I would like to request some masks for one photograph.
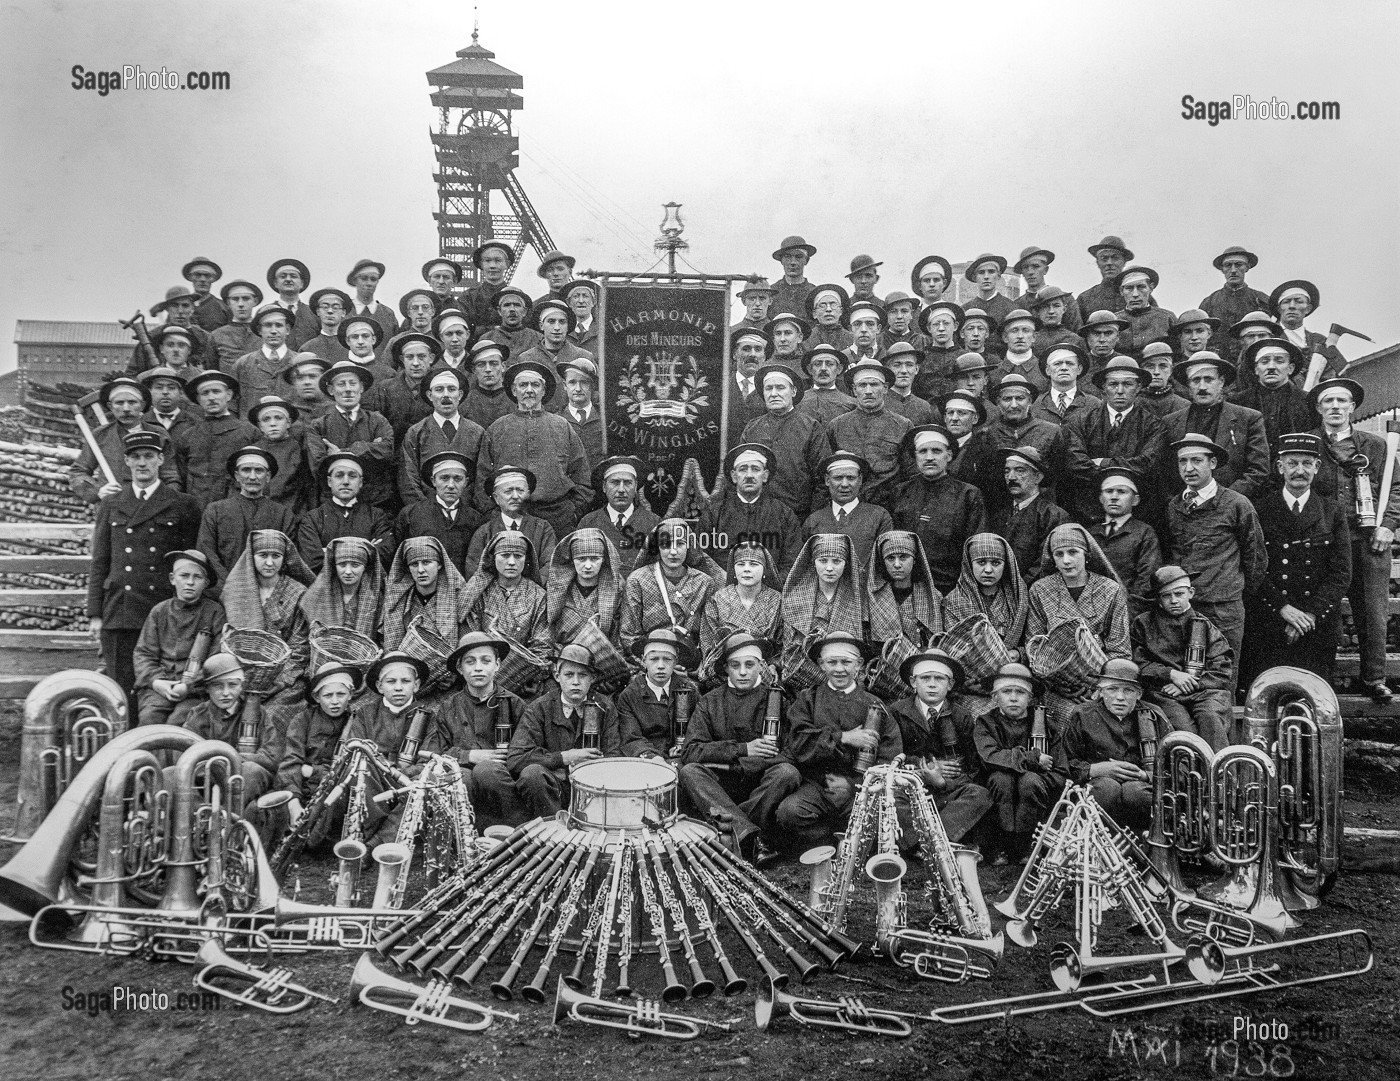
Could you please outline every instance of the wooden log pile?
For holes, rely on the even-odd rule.
[[[68,482],[68,469],[80,454],[75,448],[37,443],[17,443],[0,440],[0,517],[7,521],[30,522],[88,522],[92,517],[90,505],[73,493]]]

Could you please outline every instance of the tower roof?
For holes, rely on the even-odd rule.
[[[515,89],[523,89],[523,77],[494,62],[495,53],[479,45],[475,31],[472,44],[456,52],[457,60],[425,73],[431,86],[444,87]]]

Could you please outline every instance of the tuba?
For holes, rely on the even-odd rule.
[[[1341,816],[1343,727],[1336,695],[1330,686],[1314,673],[1291,667],[1273,667],[1260,675],[1250,688],[1244,712],[1245,740],[1274,757],[1278,787],[1278,854],[1280,885],[1289,907],[1317,908],[1321,897],[1330,889],[1341,867],[1342,820]]]
[[[127,730],[129,721],[126,696],[116,683],[104,674],[83,670],[69,670],[53,673],[38,682],[25,700],[17,807],[12,834],[3,840],[28,841],[77,774],[102,746]]]
[[[1196,892],[1186,885],[1181,875],[1180,856],[1202,856],[1211,846],[1213,823],[1210,802],[1214,752],[1202,736],[1189,732],[1169,732],[1158,744],[1153,776],[1153,812],[1148,842],[1153,866],[1176,898],[1192,898]]]
[[[157,907],[166,916],[194,920],[202,917],[207,906],[213,910],[224,904],[222,893],[223,875],[210,875],[207,864],[213,856],[218,864],[234,830],[232,816],[241,805],[242,786],[241,757],[230,745],[216,740],[201,740],[186,750],[175,765],[171,785],[171,850],[167,859],[167,887]],[[202,877],[207,881],[204,901],[197,894]]]

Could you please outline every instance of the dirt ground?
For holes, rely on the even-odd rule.
[[[1400,900],[1400,878],[1344,873],[1324,908],[1305,917],[1304,934],[1363,927],[1375,940],[1375,968],[1361,978],[1149,1013],[1110,1023],[1075,1009],[971,1027],[914,1022],[913,1037],[899,1040],[806,1029],[782,1019],[766,1035],[753,1029],[754,993],[671,1005],[674,1012],[711,1020],[735,1020],[736,1030],[690,1041],[630,1040],[620,1032],[569,1023],[555,1027],[549,1006],[494,1002],[486,989],[503,965],[490,965],[469,998],[520,1013],[520,1021],[499,1020],[483,1033],[460,1033],[425,1024],[409,1028],[396,1017],[348,1004],[345,994],[356,955],[348,953],[282,957],[301,983],[342,998],[284,1018],[233,1006],[178,1002],[176,995],[191,990],[192,970],[176,963],[152,963],[33,948],[23,924],[0,927],[0,1076],[15,1081],[196,1078],[420,1078],[465,1074],[475,1078],[731,1078],[877,1078],[1012,1079],[1269,1077],[1391,1079],[1400,1076],[1400,934],[1392,917]],[[1073,930],[1067,910],[1044,923],[1039,946],[1025,951],[1012,944],[992,979],[955,986],[924,981],[887,963],[847,964],[788,991],[823,998],[858,996],[870,1007],[919,1012],[945,1005],[1050,989],[1049,948]],[[1400,828],[1400,797],[1348,777],[1347,825]],[[0,708],[0,822],[8,823],[18,768],[18,715]],[[169,1010],[88,1012],[84,998],[116,988],[167,993]],[[328,902],[329,857],[302,863],[300,901]],[[1125,932],[1125,917],[1110,913],[1101,939],[1106,952],[1140,952],[1146,939]],[[989,904],[1006,896],[1016,879],[1015,867],[987,868],[980,878]],[[640,958],[632,969],[639,992],[654,997],[662,986],[654,958]],[[852,932],[871,934],[872,896],[863,891],[855,903]],[[791,859],[775,868],[774,877],[795,892],[806,891],[801,868]],[[738,941],[725,944],[741,974],[756,982],[756,969]],[[1237,1018],[1269,1028],[1259,1040],[1230,1040]],[[920,868],[910,873],[912,916],[924,915]],[[1325,957],[1313,950],[1308,972],[1326,971]],[[527,982],[539,961],[535,951],[516,986]],[[707,971],[717,968],[701,947]],[[0,845],[0,861],[15,849]]]

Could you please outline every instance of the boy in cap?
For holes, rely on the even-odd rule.
[[[786,576],[802,540],[801,526],[787,505],[777,499],[769,487],[777,462],[772,451],[762,444],[740,443],[727,453],[724,460],[724,475],[729,482],[702,508],[697,527],[697,535],[705,543],[708,555],[720,566],[728,565],[731,548],[744,543],[757,543],[769,551],[777,565],[779,576]]]
[[[245,694],[246,677],[239,661],[230,653],[218,652],[206,659],[201,672],[201,684],[206,697],[198,701],[186,699],[174,722],[206,740],[218,740],[236,747],[245,724],[256,734],[257,748],[251,753],[241,753],[241,774],[243,782],[244,815],[253,821],[257,799],[270,789],[284,753],[285,736],[270,719],[259,697]]]
[[[1076,707],[1060,737],[1057,768],[1077,785],[1088,785],[1097,803],[1116,823],[1130,830],[1146,830],[1152,822],[1152,775],[1144,768],[1139,711],[1152,708],[1138,704],[1142,695],[1138,666],[1128,659],[1107,660],[1098,681],[1095,699]],[[1167,734],[1157,729],[1155,714],[1149,728],[1156,740]]]
[[[91,445],[85,439],[80,454],[69,470],[68,481],[73,492],[89,504],[115,497],[132,478],[125,463],[124,440],[130,434],[143,431],[152,433],[165,442],[167,434],[164,426],[146,424],[142,417],[151,407],[151,396],[146,386],[136,379],[120,376],[103,384],[98,393],[99,403],[113,418],[93,433],[93,440],[116,480],[108,480]],[[161,482],[180,490],[180,476],[166,446],[159,474]]]
[[[133,651],[133,666],[141,724],[166,723],[177,705],[189,696],[194,679],[186,680],[186,670],[196,638],[202,633],[209,635],[204,647],[206,657],[218,648],[216,639],[226,622],[223,606],[205,595],[207,588],[215,583],[213,567],[207,555],[195,548],[164,553],[174,596],[155,605],[147,616]]]
[[[255,445],[248,445],[229,455],[226,466],[237,487],[236,493],[205,506],[200,525],[197,546],[209,556],[217,578],[222,580],[243,552],[248,537],[254,530],[269,529],[289,534],[294,532],[296,515],[290,507],[271,498],[268,494],[269,485],[279,466],[271,453]]]
[[[1099,473],[1099,502],[1103,517],[1090,521],[1087,530],[1113,566],[1127,592],[1130,621],[1152,606],[1154,593],[1150,576],[1162,564],[1161,550],[1155,530],[1133,513],[1139,504],[1143,481],[1140,473],[1124,467],[1108,466]]]
[[[240,357],[256,349],[261,341],[252,323],[253,313],[263,300],[263,291],[253,283],[235,279],[221,288],[220,295],[230,315],[229,321],[211,332],[210,336],[213,353],[207,356],[206,360],[221,370],[231,373],[233,363]]]
[[[958,844],[976,828],[992,806],[992,796],[978,781],[982,768],[974,737],[974,718],[949,698],[963,682],[963,668],[957,660],[940,650],[932,648],[909,656],[900,667],[900,677],[913,694],[894,703],[890,709],[899,728],[906,763],[918,769],[951,842]],[[917,846],[917,836],[902,814],[900,848],[907,850]]]
[[[631,654],[643,667],[616,697],[615,705],[622,756],[669,759],[676,741],[673,726],[678,696],[688,696],[690,708],[695,710],[699,695],[697,684],[685,673],[694,672],[698,662],[691,644],[685,635],[661,626],[652,630],[632,644]]]
[[[802,369],[812,381],[797,407],[828,426],[837,417],[855,407],[857,401],[838,386],[838,379],[847,369],[848,355],[823,344],[807,352],[802,359]]]
[[[1171,445],[1186,490],[1166,503],[1165,557],[1191,575],[1195,589],[1195,608],[1219,628],[1231,646],[1232,677],[1229,689],[1233,695],[1244,633],[1245,599],[1255,593],[1264,580],[1269,560],[1259,520],[1250,499],[1214,480],[1215,464],[1226,456],[1223,449],[1204,436],[1191,432]]]
[[[928,304],[935,303],[943,297],[952,279],[952,267],[947,259],[939,255],[929,255],[920,259],[911,270],[910,277],[911,290],[919,299]]]
[[[868,567],[877,537],[893,529],[893,521],[887,509],[861,499],[870,476],[870,466],[859,454],[848,451],[838,451],[821,463],[829,499],[809,515],[802,525],[802,540],[819,533],[828,534],[840,533],[850,537],[861,566]]]
[[[661,521],[641,496],[640,482],[645,472],[645,465],[639,459],[626,456],[612,456],[599,463],[594,469],[592,477],[593,487],[603,495],[606,504],[580,518],[578,529],[595,528],[601,530],[613,545],[619,555],[618,572],[623,581],[631,573],[643,549],[646,539]]]
[[[276,782],[277,788],[293,794],[286,810],[294,823],[301,815],[304,803],[314,796],[327,770],[334,762],[342,733],[349,719],[352,699],[361,690],[363,679],[360,669],[328,660],[308,680],[306,709],[291,720],[288,726],[283,754],[278,767]],[[338,803],[328,816],[321,838],[312,838],[312,844],[341,830],[338,819],[343,818],[343,804]]]
[[[1108,308],[1110,312],[1121,306],[1121,297],[1116,284],[1116,278],[1127,262],[1134,258],[1134,253],[1126,247],[1121,237],[1107,234],[1096,244],[1088,246],[1087,251],[1094,259],[1101,278],[1100,282],[1079,294],[1076,303],[1086,325],[1093,321],[1093,314]],[[1085,333],[1082,325],[1079,332]]]
[[[310,440],[313,467],[318,467],[326,454],[344,451],[356,455],[364,470],[363,498],[391,514],[397,509],[398,498],[393,478],[394,433],[386,417],[362,405],[363,394],[374,384],[375,378],[369,369],[350,360],[332,366],[320,376],[319,385],[331,400],[333,406],[307,426],[320,440]]]
[[[385,757],[393,761],[401,749],[415,714],[422,707],[417,698],[429,675],[428,667],[422,660],[399,651],[389,650],[382,654],[367,670],[364,684],[375,692],[354,706],[342,737],[343,741],[360,739],[374,743]],[[419,757],[426,755],[426,745],[420,745]],[[432,732],[431,721],[426,731]],[[416,772],[416,767],[410,767],[410,772]]]
[[[785,237],[771,257],[782,265],[783,277],[776,283],[771,310],[774,315],[785,314],[799,315],[807,310],[807,302],[814,287],[804,276],[806,265],[818,250],[799,235]]]
[[[881,337],[882,350],[887,359],[889,349],[896,344],[903,344],[921,352],[929,343],[928,336],[916,328],[915,321],[920,302],[914,297],[900,291],[889,293],[884,301],[887,326]],[[928,301],[933,304],[936,297]]]
[[[296,546],[307,564],[313,571],[320,572],[325,546],[338,537],[359,537],[375,544],[380,558],[386,568],[392,557],[395,546],[392,524],[384,511],[360,499],[364,474],[363,464],[357,456],[343,451],[326,456],[317,472],[322,482],[321,501],[296,520]]]
[[[425,463],[445,451],[452,451],[465,458],[473,474],[485,431],[480,425],[464,416],[459,409],[468,389],[468,376],[457,369],[440,367],[431,371],[419,382],[419,394],[431,405],[432,413],[408,428],[398,448],[398,491],[404,507],[433,497],[430,479],[424,473]]]
[[[472,534],[465,558],[466,567],[473,570],[479,566],[482,554],[493,537],[502,531],[521,531],[530,541],[538,561],[532,578],[540,584],[544,584],[543,570],[549,565],[558,536],[550,522],[527,512],[527,506],[536,486],[535,476],[530,470],[511,465],[503,465],[486,477],[485,488],[495,508]]]
[[[1042,548],[1052,531],[1069,520],[1068,514],[1043,493],[1044,464],[1039,453],[1034,447],[1027,446],[1001,450],[997,454],[1002,463],[1005,489],[1009,500],[991,513],[991,531],[1003,536],[1011,546],[1027,585],[1037,580],[1046,570],[1041,561]]]
[[[941,593],[946,593],[957,582],[963,546],[967,539],[986,529],[986,509],[981,493],[972,485],[947,475],[952,460],[954,439],[951,433],[942,425],[930,424],[913,428],[906,436],[901,449],[912,455],[918,474],[898,487],[891,512],[895,527],[919,534],[928,555],[934,582]]]
[[[775,461],[770,478],[776,497],[788,506],[797,520],[801,521],[811,509],[814,488],[813,479],[819,475],[820,463],[832,449],[826,427],[821,421],[797,409],[804,391],[796,372],[785,364],[770,363],[759,369],[757,376],[758,389],[767,410],[765,414],[749,422],[742,432],[742,443],[761,443],[772,451]]]
[[[464,767],[470,796],[480,824],[517,826],[527,819],[516,782],[506,768],[507,749],[525,711],[526,702],[496,682],[502,662],[510,651],[507,641],[483,631],[470,631],[461,637],[448,665],[462,678],[462,686],[439,706],[433,731],[425,744],[426,750],[455,758]]]
[[[459,370],[470,376],[470,357],[468,351],[468,344],[471,338],[471,326],[463,312],[455,308],[447,308],[438,314],[434,321],[432,340],[440,344],[440,363],[446,367]]]
[[[254,445],[270,454],[275,464],[267,490],[267,495],[299,516],[318,499],[316,480],[311,470],[307,430],[300,420],[300,411],[283,397],[268,394],[248,410],[248,418],[260,431],[260,437]]]
[[[424,263],[421,269],[421,276],[428,285],[435,299],[436,306],[440,309],[462,303],[455,295],[455,287],[460,284],[464,276],[462,268],[454,261],[444,257],[431,259]]]
[[[856,407],[833,420],[828,430],[828,439],[833,449],[863,459],[867,469],[865,497],[871,503],[886,507],[892,500],[900,472],[898,449],[913,426],[907,416],[886,409],[886,397],[894,375],[878,361],[866,360],[856,364],[848,371],[847,376],[856,399]],[[824,473],[829,457],[818,467]]]
[[[821,667],[822,681],[797,693],[788,712],[789,734],[788,750],[803,776],[802,784],[779,804],[776,817],[779,827],[795,841],[800,850],[827,843],[848,816],[861,776],[857,764],[862,754],[873,755],[876,763],[890,763],[903,752],[899,726],[881,702],[858,684],[866,656],[864,643],[855,635],[836,631],[812,643],[808,656]],[[865,727],[872,710],[877,719],[875,728]]]
[[[592,691],[596,674],[590,650],[573,642],[561,648],[554,666],[554,685],[527,706],[518,723],[507,754],[506,766],[516,781],[527,817],[551,817],[569,801],[569,772],[572,767],[604,757],[617,757],[621,752],[619,729],[611,698]],[[587,730],[596,712],[598,730],[595,735]]]
[[[458,450],[442,450],[426,459],[420,467],[421,484],[429,494],[427,498],[416,499],[401,510],[396,518],[394,531],[399,543],[410,537],[433,536],[441,541],[451,561],[466,575],[476,568],[480,552],[473,561],[470,554],[473,541],[486,519],[468,502],[473,489],[474,469],[472,462]],[[433,423],[431,419],[421,423]]]
[[[1024,860],[1028,855],[1033,843],[1035,828],[1046,816],[1065,779],[1055,768],[1060,736],[1052,729],[1048,729],[1045,749],[1032,747],[1032,706],[1037,687],[1031,671],[1020,663],[1007,663],[1000,668],[992,684],[993,709],[977,718],[974,725],[974,740],[1002,834],[1003,853],[998,855],[997,864],[1006,859]]]
[[[1223,276],[1224,280],[1221,287],[1202,299],[1198,307],[1216,321],[1208,347],[1233,360],[1238,356],[1239,347],[1229,340],[1227,329],[1251,312],[1267,308],[1270,298],[1246,284],[1246,274],[1258,264],[1257,255],[1238,245],[1230,245],[1214,258],[1212,264]]]
[[[1283,490],[1271,489],[1255,501],[1268,555],[1268,571],[1260,588],[1247,607],[1249,634],[1245,642],[1241,682],[1248,687],[1259,673],[1281,662],[1306,669],[1332,682],[1341,613],[1341,601],[1352,581],[1352,545],[1347,511],[1312,490],[1325,451],[1321,439],[1309,432],[1282,435],[1277,446],[1276,468],[1283,481]]]
[[[1218,751],[1230,742],[1236,660],[1231,645],[1216,625],[1191,606],[1195,593],[1190,575],[1181,566],[1167,565],[1159,568],[1152,576],[1157,605],[1135,618],[1131,633],[1134,660],[1139,667],[1149,702],[1162,710],[1174,730],[1196,732]],[[1193,639],[1203,647],[1202,658],[1189,665]]]
[[[703,695],[692,717],[682,753],[679,781],[684,798],[692,811],[705,820],[730,816],[734,835],[743,856],[758,866],[772,861],[776,855],[770,842],[779,805],[800,786],[802,778],[788,751],[788,736],[781,723],[781,699],[779,695],[778,731],[767,735],[765,721],[769,699],[775,692],[764,681],[767,663],[773,658],[773,642],[741,631],[726,637],[719,649],[716,663],[725,683]]]
[[[854,257],[850,263],[850,270],[846,276],[852,284],[852,300],[872,300],[878,303],[880,299],[874,293],[874,287],[879,279],[878,269],[884,263],[874,260],[871,255],[863,254]]]
[[[1165,342],[1159,341],[1147,344],[1140,352],[1140,363],[1147,380],[1139,396],[1141,405],[1160,419],[1164,419],[1171,414],[1188,407],[1191,403],[1178,393],[1173,376],[1175,357],[1170,345]]]

